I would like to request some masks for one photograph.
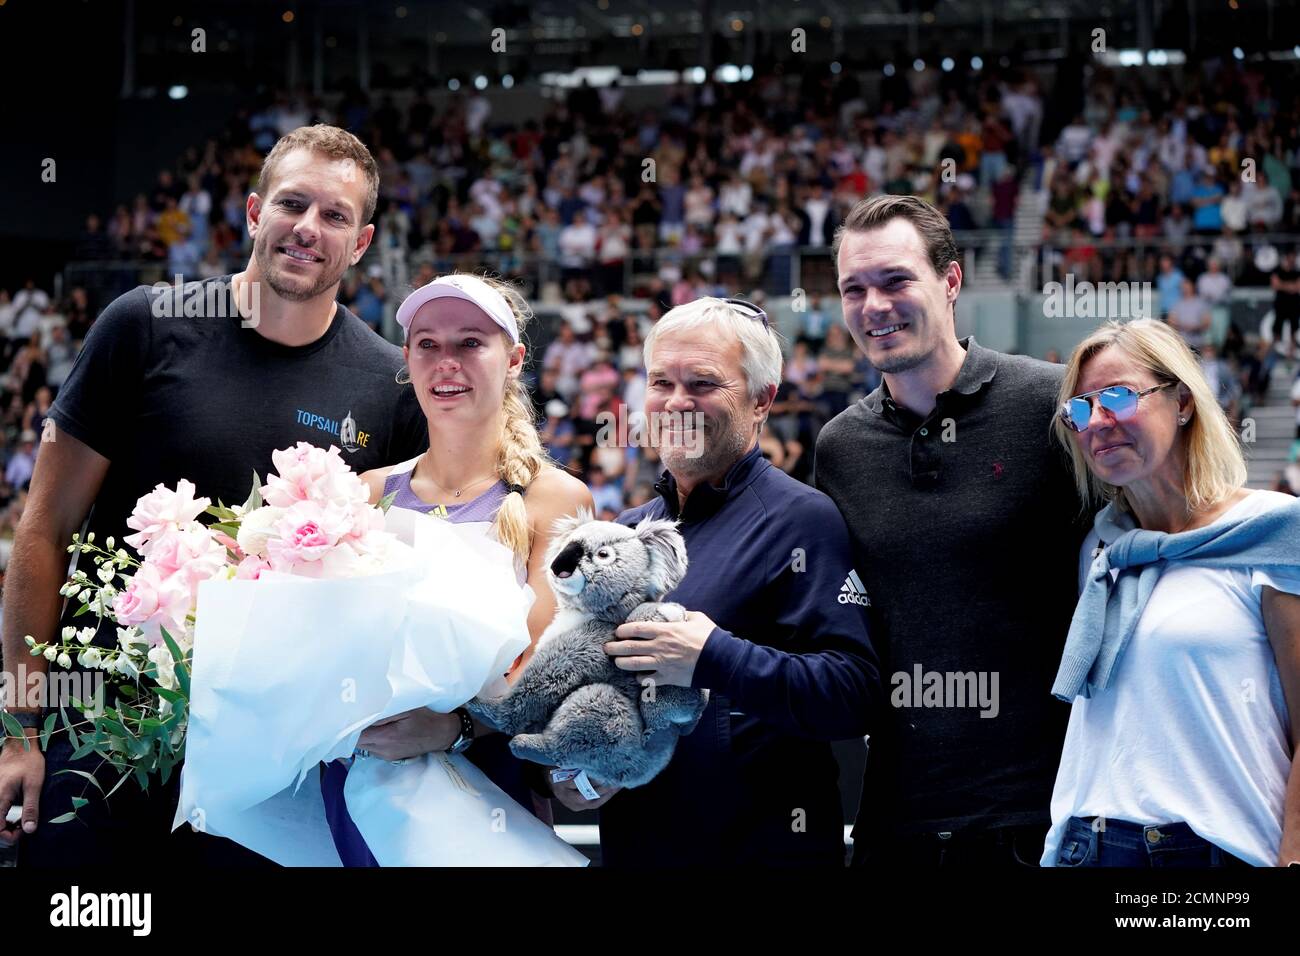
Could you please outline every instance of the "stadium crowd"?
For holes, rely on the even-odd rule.
[[[348,277],[340,297],[363,321],[382,331],[406,291],[448,271],[468,270],[525,276],[532,301],[552,304],[563,318],[534,357],[533,394],[544,438],[554,459],[587,482],[605,518],[650,499],[659,468],[652,449],[609,447],[598,439],[602,422],[623,421],[645,396],[640,346],[651,323],[670,308],[703,295],[788,296],[793,256],[827,257],[835,227],[853,201],[878,192],[914,193],[937,203],[955,230],[1000,233],[1002,275],[1010,276],[1018,203],[1041,186],[1048,196],[1041,218],[1044,279],[1152,282],[1161,314],[1198,348],[1223,405],[1234,417],[1265,396],[1271,375],[1295,373],[1255,331],[1213,317],[1234,286],[1272,287],[1280,331],[1293,336],[1300,311],[1300,279],[1294,250],[1275,237],[1300,233],[1300,103],[1292,69],[1216,60],[1186,67],[1184,77],[1096,67],[1060,78],[1046,95],[1034,73],[1012,69],[962,73],[901,71],[869,94],[854,74],[803,76],[796,88],[774,72],[745,83],[671,86],[659,108],[629,109],[621,87],[574,88],[539,117],[519,124],[494,120],[491,100],[480,92],[456,95],[440,110],[420,91],[400,108],[391,97],[350,92],[331,104],[282,92],[234,115],[216,137],[185,150],[148,191],[89,217],[71,258],[82,263],[135,262],[129,287],[144,275],[209,277],[239,270],[248,253],[244,206],[265,154],[283,132],[317,121],[342,124],[370,146],[381,168],[374,249]],[[97,311],[125,288],[99,280],[70,285],[61,299],[32,279],[0,292],[0,567],[23,502],[47,412]],[[820,426],[880,381],[846,336],[834,294],[810,293],[788,349],[784,380],[762,441],[765,455],[798,479],[810,477],[811,450]],[[1300,492],[1300,466],[1294,452],[1276,487]],[[1300,448],[1300,385],[1291,389]]]

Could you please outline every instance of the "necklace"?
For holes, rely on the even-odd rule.
[[[441,485],[430,476],[426,474],[425,479],[441,492],[450,493],[456,498],[460,498],[465,491],[470,489],[487,480],[496,477],[495,473],[478,479],[463,486],[457,490],[450,489]],[[417,471],[419,466],[417,463]]]

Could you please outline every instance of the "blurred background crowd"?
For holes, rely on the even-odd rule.
[[[1238,422],[1260,407],[1283,408],[1300,442],[1300,388],[1294,361],[1294,323],[1273,331],[1273,319],[1300,316],[1300,279],[1293,242],[1300,239],[1300,59],[1216,48],[1165,68],[1148,54],[1139,65],[1072,53],[1047,68],[1013,47],[1006,55],[916,58],[858,68],[838,60],[802,71],[760,54],[745,68],[678,70],[662,83],[633,83],[630,67],[601,83],[591,75],[492,82],[423,79],[387,87],[350,79],[322,88],[265,88],[217,117],[145,185],[84,211],[84,225],[61,271],[12,280],[0,292],[0,567],[21,508],[48,409],[97,313],[115,296],[139,283],[218,276],[242,269],[250,251],[244,209],[263,157],[280,135],[309,122],[336,123],[356,133],[377,157],[381,178],[375,242],[341,288],[340,299],[380,334],[398,340],[393,314],[406,292],[447,271],[487,271],[516,280],[537,309],[530,373],[539,426],[553,458],[588,483],[605,517],[649,498],[660,469],[652,450],[608,446],[599,439],[602,414],[624,419],[644,401],[641,342],[665,311],[702,295],[741,296],[773,307],[786,341],[785,376],[762,441],[765,456],[797,478],[810,480],[814,442],[822,424],[880,383],[843,329],[829,248],[836,227],[854,201],[881,192],[918,194],[940,205],[960,238],[970,287],[1024,295],[1055,281],[1148,283],[1153,307],[1197,348],[1222,404]],[[1295,443],[1268,476],[1273,487],[1300,493]],[[1232,303],[1247,299],[1260,307],[1243,315]],[[1034,353],[1058,362],[1065,346]]]

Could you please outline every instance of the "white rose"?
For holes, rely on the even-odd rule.
[[[248,512],[242,519],[236,541],[245,554],[252,555],[263,558],[267,557],[267,540],[274,535],[274,525],[282,516],[285,510],[271,506],[265,506]]]

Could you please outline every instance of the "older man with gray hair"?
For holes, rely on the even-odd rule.
[[[780,343],[763,310],[744,301],[703,298],[671,310],[655,326],[645,342],[648,429],[667,469],[655,487],[660,497],[618,517],[629,526],[647,517],[676,519],[686,543],[690,567],[683,583],[665,598],[688,609],[684,622],[624,624],[606,648],[620,667],[644,674],[649,694],[657,684],[710,689],[710,704],[695,731],[680,741],[670,766],[646,786],[625,791],[600,790],[601,826],[602,859],[607,866],[706,865],[844,865],[843,823],[836,762],[828,741],[864,735],[883,701],[876,656],[868,636],[866,609],[870,602],[852,565],[850,540],[842,518],[828,497],[776,469],[759,454],[758,438],[781,379]],[[584,807],[581,797],[561,788],[556,794],[570,808]]]

